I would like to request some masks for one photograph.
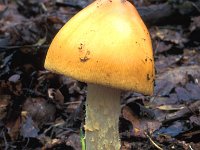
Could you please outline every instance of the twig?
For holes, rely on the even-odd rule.
[[[191,146],[190,144],[189,146],[190,150],[194,150]]]
[[[198,12],[200,12],[200,8],[193,2],[191,2],[193,6],[194,7],[195,7]]]
[[[192,114],[196,114],[194,113],[197,112],[199,110],[200,102],[200,101],[196,100],[198,101],[196,101],[191,104],[189,104],[191,105],[180,110],[173,113],[167,114],[164,121],[162,122],[164,123],[168,123],[166,122],[172,121],[176,119],[177,119],[188,116]]]
[[[2,131],[4,141],[5,145],[5,146],[4,150],[7,150],[9,148],[5,135],[4,131]]]
[[[83,101],[79,100],[81,101],[68,102],[65,103],[65,105],[78,104],[79,104]]]
[[[155,143],[149,135],[145,132],[144,133],[145,135],[155,147],[159,150],[164,150],[162,148]]]

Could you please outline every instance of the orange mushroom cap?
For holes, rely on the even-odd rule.
[[[154,73],[154,64],[151,40],[149,33],[146,27],[134,6],[126,0],[97,0],[74,16],[73,18],[66,23],[58,33],[51,44],[46,57],[45,64],[45,68],[50,70],[76,79],[80,81],[108,86],[120,89],[133,91],[151,95],[153,93]]]

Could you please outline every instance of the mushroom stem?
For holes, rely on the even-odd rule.
[[[119,150],[121,145],[120,142],[118,126],[119,121],[120,109],[120,90],[98,85],[92,84],[88,84],[88,90],[86,104],[86,122],[85,126],[86,142],[86,149],[89,150]]]

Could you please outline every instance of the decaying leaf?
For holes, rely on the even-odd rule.
[[[158,39],[163,41],[172,43],[176,45],[180,45],[178,46],[183,47],[184,43],[188,41],[188,40],[183,34],[181,31],[182,31],[181,26],[178,30],[177,28],[175,29],[170,28],[172,29],[168,28],[170,27],[166,28],[161,28],[157,27],[153,30],[155,31],[150,32],[152,33],[152,38],[154,39]]]
[[[166,56],[162,55],[159,55],[155,63],[156,69],[157,70],[157,74],[161,74],[165,72],[166,70],[167,72],[169,68],[172,68],[177,67],[177,63],[179,63],[181,61],[182,57],[182,55],[170,55]]]
[[[43,123],[47,123],[53,121],[55,117],[55,106],[53,104],[49,103],[45,99],[40,97],[36,98],[34,98],[28,97],[30,98],[27,98],[24,104],[22,109],[24,109],[22,110],[28,112],[28,113],[33,120],[35,124],[37,124],[39,126],[45,124]]]
[[[13,75],[10,77],[9,77],[8,81],[15,83],[18,81],[19,81],[20,77],[20,75],[19,74],[15,74]]]
[[[164,96],[169,95],[172,90],[175,86],[175,83],[165,80],[161,80],[160,83],[158,80],[158,84],[156,84],[155,90],[155,94],[158,96]],[[156,81],[157,83],[157,80]]]
[[[17,119],[11,120],[8,122],[7,121],[6,128],[8,129],[8,133],[12,140],[16,140],[18,138],[20,131],[21,123],[21,119],[20,115]]]
[[[198,101],[196,101],[192,103],[188,106],[184,106],[186,107],[173,113],[170,113],[166,115],[164,122],[168,122],[173,120],[178,119],[182,117],[187,117],[192,114],[199,113],[200,103],[199,99]]]
[[[188,80],[187,75],[190,75],[194,77],[194,78],[199,80],[200,78],[200,66],[194,65],[192,66],[188,66],[178,67],[171,69],[170,69],[166,72],[160,75],[156,78],[157,83],[159,83],[161,81],[169,81],[169,82],[177,84],[178,83],[185,84]]]
[[[167,51],[171,49],[172,48],[172,44],[163,42],[161,41],[160,41],[156,44],[155,48],[156,46],[155,53],[159,54],[157,53],[162,53]]]
[[[9,95],[0,95],[0,119],[1,121],[4,117],[5,119],[5,117],[8,112],[7,113],[8,109],[7,111],[9,105],[10,105],[11,96]]]
[[[36,124],[35,126],[34,123],[31,117],[32,116],[29,116],[27,112],[23,111],[24,112],[21,112],[22,119],[22,123],[20,131],[21,131],[21,135],[24,137],[28,138],[33,137],[37,137],[38,135],[39,130]]]
[[[158,130],[154,133],[155,136],[162,135],[166,135],[174,137],[180,134],[181,133],[188,131],[190,128],[187,124],[186,122],[180,121],[176,121],[170,125],[166,127],[163,127]]]
[[[196,16],[198,17],[194,17],[190,20],[192,20],[192,23],[190,25],[190,31],[194,31],[195,30],[200,29],[200,16]]]
[[[3,0],[0,4],[0,149],[81,149],[79,131],[81,124],[84,124],[84,101],[86,93],[86,84],[82,83],[70,78],[51,73],[45,70],[43,65],[47,49],[52,39],[60,28],[75,14],[93,0],[58,0],[54,1],[46,0],[21,0],[13,1]],[[152,138],[158,145],[162,145],[163,149],[199,150],[200,122],[200,106],[199,102],[200,98],[200,37],[200,23],[199,8],[197,0],[187,0],[195,11],[192,14],[185,16],[184,13],[180,17],[172,16],[172,20],[164,20],[156,26],[147,26],[151,31],[156,69],[156,77],[155,92],[153,97],[147,97],[143,95],[134,93],[130,91],[122,100],[123,107],[122,112],[123,116],[120,117],[122,150],[133,149],[149,150],[155,148],[144,133],[150,133]],[[169,5],[168,10],[175,6],[184,3],[180,0],[133,0],[134,4],[139,8],[145,6],[151,8]],[[132,108],[128,103],[136,103],[140,105],[138,110]],[[177,6],[177,11],[181,12],[181,8]],[[182,10],[186,12],[191,10],[185,8]],[[152,136],[156,134],[160,136]]]
[[[194,115],[190,117],[190,119],[191,123],[196,124],[194,125],[200,126],[200,116],[199,115],[197,116]]]
[[[156,79],[155,95],[160,95],[160,92],[163,95],[162,93],[169,95],[171,93],[169,93],[175,86],[175,85],[179,84],[184,85],[188,82],[188,75],[192,76],[194,79],[195,80],[200,80],[200,67],[193,65],[195,66],[190,66],[178,67],[171,69],[170,69],[164,73],[159,75]],[[197,84],[200,85],[200,83]],[[166,87],[167,84],[167,89]]]
[[[161,110],[170,111],[174,111],[179,110],[185,108],[184,105],[163,105],[155,107]]]
[[[75,134],[71,134],[68,138],[66,144],[74,148],[75,149],[81,149],[80,136],[79,135],[74,133]]]
[[[181,59],[180,64],[189,65],[189,66],[192,65],[198,65],[199,67],[200,62],[200,58],[199,60],[200,56],[200,51],[197,49],[184,49],[182,58]]]
[[[64,102],[64,97],[58,88],[57,90],[55,89],[50,88],[49,90],[48,88],[48,94],[49,98],[50,98],[54,101],[58,102],[59,104],[63,104]]]
[[[152,133],[156,130],[161,126],[161,123],[155,120],[146,119],[144,118],[140,118],[135,114],[134,113],[128,106],[124,106],[122,109],[122,114],[124,118],[132,123],[133,129],[132,134],[137,137],[146,137],[145,134],[145,132],[147,132],[151,134]]]
[[[181,87],[176,87],[175,90],[180,101],[189,101],[191,98],[189,93],[185,88]]]

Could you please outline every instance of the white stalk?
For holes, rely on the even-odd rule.
[[[86,149],[89,150],[119,150],[121,145],[120,143],[119,130],[118,123],[119,125],[120,105],[120,90],[107,87],[93,84],[88,84],[88,90],[86,102],[86,122],[85,126],[86,138]]]

